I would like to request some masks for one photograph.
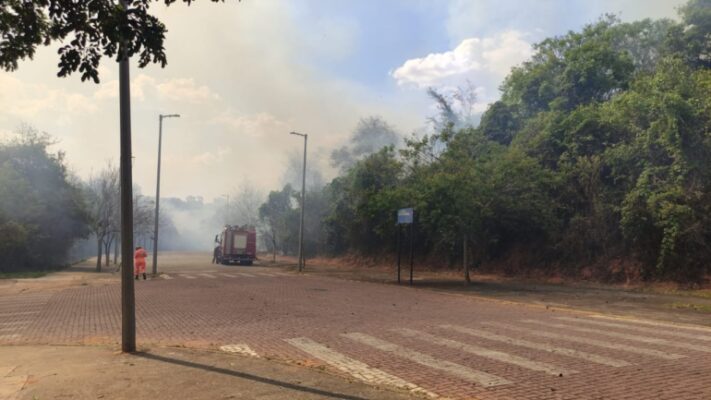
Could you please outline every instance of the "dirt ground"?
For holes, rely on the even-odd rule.
[[[175,348],[156,348],[130,355],[106,347],[44,346],[1,346],[0,351],[0,399],[14,400],[75,399],[130,399],[134,400],[173,399],[406,399],[413,398],[397,392],[382,390],[357,382],[353,382],[312,369],[243,356]]]

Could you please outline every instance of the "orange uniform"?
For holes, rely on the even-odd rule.
[[[143,248],[140,248],[135,251],[134,256],[134,263],[135,275],[145,274],[146,270],[146,257],[148,256],[146,252]]]

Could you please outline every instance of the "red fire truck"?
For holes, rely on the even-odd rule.
[[[216,236],[215,240],[221,250],[217,256],[217,262],[227,265],[232,264],[251,265],[256,258],[256,232],[254,227],[246,226],[234,226],[226,225],[220,234]]]

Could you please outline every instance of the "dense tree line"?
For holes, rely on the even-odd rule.
[[[321,252],[340,254],[351,252],[369,255],[393,254],[396,243],[395,209],[414,206],[418,225],[416,242],[419,255],[453,264],[462,258],[463,241],[467,241],[470,263],[479,265],[512,258],[527,268],[552,268],[575,274],[583,267],[596,267],[600,278],[610,278],[607,266],[622,263],[631,267],[644,278],[695,280],[707,273],[711,251],[711,0],[692,0],[679,10],[681,20],[646,20],[624,24],[613,16],[606,16],[580,30],[539,42],[531,59],[512,70],[501,87],[501,99],[489,106],[478,125],[462,123],[472,118],[459,114],[451,98],[433,89],[430,93],[442,111],[435,119],[433,135],[409,137],[400,148],[394,143],[355,158],[344,148],[333,154],[342,162],[340,175],[320,190],[312,190],[311,196],[320,198],[322,236],[306,255]],[[286,238],[291,237],[289,220],[298,208],[290,188],[272,193],[261,214],[266,225]],[[286,210],[281,220],[269,214],[276,206]],[[382,138],[390,137],[390,130],[382,128]]]
[[[48,147],[53,143],[49,137],[25,126],[16,139],[0,143],[0,272],[5,272],[48,268],[63,264],[66,260],[67,253],[75,240],[87,234],[88,217],[80,183],[67,172],[63,154],[48,152]]]
[[[64,266],[77,259],[70,257],[74,246],[86,241],[94,241],[94,252],[81,251],[81,256],[96,255],[96,270],[109,265],[113,254],[113,263],[117,265],[120,234],[120,216],[118,170],[111,162],[102,170],[83,181],[68,172],[63,153],[49,150],[55,143],[50,136],[26,125],[19,130],[16,137],[0,143],[0,272],[9,272],[52,269]],[[134,232],[136,243],[151,249],[154,225],[154,200],[140,195],[140,188],[134,188]],[[168,213],[162,212],[160,224],[165,238],[175,238],[179,235]]]

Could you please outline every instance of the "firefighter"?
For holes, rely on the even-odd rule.
[[[214,248],[213,253],[213,257],[212,262],[213,264],[220,263],[221,261],[221,247],[218,245]]]
[[[146,274],[146,262],[147,252],[140,246],[136,248],[134,255],[134,263],[135,279],[138,280],[141,273],[145,281],[147,279]]]

